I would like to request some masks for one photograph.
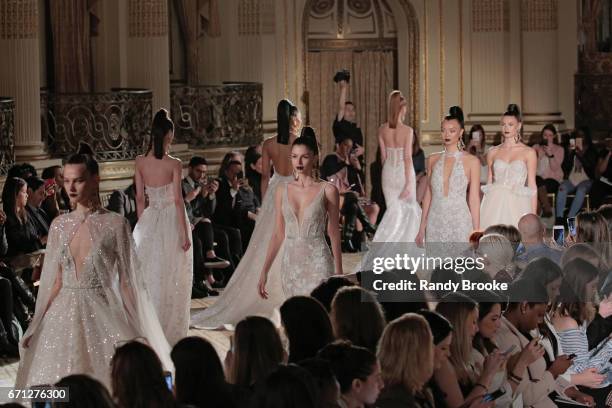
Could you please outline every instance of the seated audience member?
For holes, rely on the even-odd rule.
[[[27,184],[23,179],[17,178],[6,179],[2,195],[3,207],[7,217],[5,225],[5,231],[8,244],[8,256],[10,257],[21,254],[30,253],[42,249],[46,241],[46,237],[40,236],[33,222],[26,209],[27,201]]]
[[[175,369],[174,393],[177,401],[180,404],[211,408],[228,408],[237,407],[231,385],[226,380],[222,364],[216,351],[209,341],[200,337],[189,337],[181,339],[173,348],[171,356]]]
[[[52,188],[49,190],[45,190],[44,180],[36,177],[31,177],[26,180],[28,187],[28,197],[26,210],[33,223],[35,226],[39,236],[44,237],[48,236],[51,219],[41,206],[49,191],[54,197],[54,192]]]
[[[8,170],[6,178],[7,180],[15,177],[19,178],[26,179],[33,176],[37,176],[36,170],[31,164],[27,163],[23,163],[21,164],[15,164]]]
[[[482,271],[491,279],[499,282],[510,283],[515,279],[515,265],[513,262],[515,252],[513,250],[510,241],[502,235],[494,233],[486,234],[479,240],[478,253],[484,260],[484,268]]]
[[[560,265],[547,257],[540,257],[532,259],[529,263],[527,263],[519,278],[534,282],[545,287],[550,304],[554,305],[558,297],[563,277]]]
[[[220,184],[215,180],[207,180],[207,172],[208,166],[205,157],[195,156],[190,159],[188,174],[182,181],[182,191],[189,221],[193,229],[194,276],[193,291],[194,297],[203,297],[209,294],[214,295],[219,294],[211,288],[216,281],[210,269],[223,269],[231,267],[230,261],[217,256],[214,246],[214,240],[218,241],[220,252],[231,259],[228,233],[220,228],[215,228],[211,220],[216,204],[216,193]],[[222,283],[227,277],[220,271],[217,276]],[[239,234],[236,229],[235,243],[240,244]],[[228,276],[232,274],[233,268],[228,271]],[[241,252],[241,248],[237,248],[238,252]]]
[[[460,293],[450,293],[443,297],[436,307],[436,311],[447,319],[452,325],[454,330],[450,346],[450,359],[434,371],[434,378],[437,386],[445,396],[445,405],[450,408],[458,408],[477,397],[487,394],[493,382],[495,375],[501,368],[506,359],[499,353],[492,353],[484,362],[481,368],[478,368],[472,358],[472,343],[478,331],[478,307],[476,302],[469,297]]]
[[[299,365],[310,373],[312,376],[318,391],[318,404],[315,406],[322,408],[338,408],[338,402],[340,399],[340,387],[331,367],[331,364],[326,360],[319,358],[310,358],[300,362]]]
[[[510,243],[515,255],[522,240],[521,234],[518,228],[512,225],[500,224],[490,226],[484,230],[483,235],[494,234],[499,234],[507,238]]]
[[[261,187],[262,169],[262,153],[257,150],[261,147],[259,146],[250,146],[245,153],[245,175],[249,185],[253,190],[259,202],[262,203]]]
[[[486,155],[487,155],[486,142],[486,133],[481,124],[476,123],[472,125],[469,132],[465,132],[463,137],[466,148],[465,151],[479,159],[481,167],[480,178],[480,185],[487,185],[488,169]]]
[[[166,382],[161,362],[155,352],[148,346],[135,340],[117,348],[111,362],[111,377],[113,396],[118,408],[179,408]]]
[[[270,374],[286,361],[286,356],[279,333],[270,320],[257,316],[249,316],[238,323],[231,341],[232,346],[228,352],[225,360],[227,377],[229,382],[237,387],[235,391],[239,407],[248,406],[257,387],[261,385]]]
[[[539,217],[533,214],[525,214],[519,221],[518,226],[521,236],[524,251],[517,256],[517,261],[521,264],[526,264],[532,260],[539,257],[544,257],[553,261],[557,264],[560,264],[562,251],[551,247],[545,244],[544,237],[546,234],[546,227]]]
[[[62,213],[70,212],[71,208],[70,199],[64,187],[63,168],[60,166],[56,165],[44,169],[41,176],[43,180],[53,186],[55,194],[54,196],[47,196],[42,206],[45,211],[51,219],[53,219]]]
[[[417,314],[409,313],[390,322],[383,332],[378,348],[377,356],[380,362],[384,387],[376,403],[377,408],[413,407],[418,408],[429,408],[433,406],[433,398],[427,384],[433,375],[434,369],[434,346],[432,333],[425,318]]]
[[[605,373],[612,368],[612,343],[604,340],[594,348],[590,348],[587,333],[587,327],[597,313],[593,303],[597,292],[598,272],[594,266],[581,259],[575,259],[567,264],[563,269],[564,276],[557,307],[552,318],[552,322],[559,338],[559,342],[565,354],[575,354],[570,370],[575,373],[581,373],[590,368],[595,368],[598,372]],[[592,389],[583,389],[583,391],[594,397],[598,406],[604,404],[607,396],[611,389],[610,382],[606,377],[603,384],[606,388]]]
[[[348,340],[356,346],[364,347],[374,353],[376,351],[377,345],[386,323],[382,309],[373,294],[359,287],[346,287],[339,290],[336,294],[332,302],[330,315],[335,338],[339,340]]]
[[[381,376],[381,371],[380,364],[375,354],[365,348],[352,345],[349,341],[337,341],[328,345],[318,352],[318,357],[328,361],[339,383],[341,396],[338,404],[340,408],[352,408],[356,407],[361,408],[375,404],[384,385]]]
[[[340,202],[341,213],[344,217],[342,236],[343,252],[357,252],[352,243],[353,234],[357,226],[357,219],[366,232],[375,233],[375,225],[380,209],[377,204],[361,200],[360,197],[365,197],[365,193],[359,173],[360,167],[358,158],[351,152],[353,145],[351,138],[343,133],[336,141],[336,152],[326,156],[322,163],[320,170],[321,178],[330,182],[337,187],[341,195]]]
[[[598,208],[596,212],[603,216],[606,221],[608,228],[609,235],[612,237],[612,204],[605,204]]]
[[[557,192],[560,184],[563,180],[563,174],[562,164],[564,160],[564,148],[557,143],[557,130],[553,124],[547,124],[541,131],[537,142],[533,147],[537,154],[537,160],[536,182],[538,189],[538,203],[544,217],[551,217],[553,214],[553,209],[548,194]]]
[[[600,256],[604,264],[605,271],[601,271],[601,273],[608,273],[612,267],[612,239],[609,234],[608,225],[604,217],[600,214],[596,212],[582,212],[576,216],[576,233],[575,242],[582,243],[587,243],[593,247]]]
[[[128,221],[132,230],[133,231],[138,220],[136,206],[136,193],[135,184],[133,183],[123,190],[117,190],[113,191],[109,198],[107,208],[109,210],[117,213],[125,217]]]
[[[382,279],[383,282],[400,284],[403,282],[412,282],[415,286],[415,290],[396,292],[391,293],[387,292],[378,293],[379,302],[384,312],[385,320],[388,322],[400,317],[405,314],[417,311],[428,307],[426,292],[418,288],[420,284],[417,274],[411,274],[407,271],[393,270],[377,275],[372,272],[358,272],[361,277],[360,282],[360,286],[365,289],[375,291],[373,284],[376,280]],[[365,278],[365,286],[364,283],[364,276]]]
[[[242,247],[243,252],[247,247],[254,228],[256,216],[260,205],[252,189],[245,184],[242,160],[242,155],[238,152],[233,151],[227,153],[223,158],[219,172],[219,187],[216,194],[217,204],[212,219],[214,223],[220,226],[239,229]]]
[[[62,379],[54,385],[59,388],[67,388],[69,397],[67,402],[54,402],[52,407],[63,408],[115,408],[115,405],[108,391],[103,384],[87,375],[70,375]]]
[[[300,408],[320,408],[317,404],[318,397],[316,386],[314,380],[309,372],[301,367],[293,364],[279,366],[265,379],[255,395],[251,408],[279,408],[283,407]]]
[[[565,355],[559,355],[549,366],[544,357],[545,350],[537,338],[533,339],[530,333],[543,323],[548,303],[546,288],[537,282],[521,279],[517,279],[511,286],[508,292],[509,302],[501,320],[501,325],[495,337],[495,342],[500,350],[510,350],[507,369],[509,383],[515,383],[520,390],[523,406],[550,407],[556,407],[555,403],[548,396],[554,391],[561,394],[564,388],[556,381],[558,376],[565,373],[571,364],[571,360]],[[515,355],[525,353],[532,356],[525,368],[520,366]]]
[[[288,363],[297,363],[305,359],[314,357],[320,349],[334,340],[331,323],[327,312],[319,301],[311,297],[301,296],[295,296],[286,300],[280,308],[281,322],[286,336],[289,343],[289,350]]]
[[[316,287],[312,291],[310,295],[322,304],[328,313],[331,312],[331,303],[338,290],[339,290],[343,287],[351,287],[356,285],[350,280],[343,276],[331,276],[322,282]]]
[[[601,149],[595,172],[595,180],[590,191],[590,205],[594,208],[600,207],[605,201],[607,199],[612,196],[612,138],[608,138],[606,148]],[[612,133],[608,135],[612,137]]]

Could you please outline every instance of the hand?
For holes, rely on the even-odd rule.
[[[29,347],[30,343],[32,336],[32,335],[29,336],[23,339],[22,344],[24,349],[30,348]]]
[[[238,179],[237,177],[232,180],[231,181],[231,188],[237,191],[240,187],[240,180],[242,179]]]
[[[404,189],[406,190],[403,190],[399,197],[400,200],[409,201],[413,198],[409,189]]]
[[[580,403],[587,404],[585,405],[591,406],[595,406],[595,402],[593,398],[589,395],[580,392],[577,388],[573,387],[569,388],[564,391],[565,396],[566,396]]]
[[[365,152],[365,151],[364,147],[360,146],[361,145],[356,145],[356,147],[354,151],[355,156],[360,157],[358,156],[362,156]]]
[[[248,211],[247,214],[247,216],[250,220],[255,221],[257,217],[257,214],[250,211]]]
[[[258,292],[260,296],[264,299],[268,299],[268,292],[266,291],[267,275],[267,274],[262,272],[258,285]]]
[[[193,231],[195,229],[195,225],[190,223],[190,229]]]
[[[343,89],[347,87],[348,85],[347,81],[346,80],[342,80],[338,82],[340,88]]]
[[[595,388],[599,386],[606,378],[606,376],[599,373],[596,368],[589,368],[580,373],[571,375],[571,383],[575,385],[580,385],[585,386],[591,388]]]
[[[358,159],[356,154],[350,154],[349,157],[349,161],[352,166],[358,168],[360,168],[360,164],[359,159]]]
[[[460,408],[487,408],[495,406],[493,401],[488,402],[483,400],[484,394],[483,394],[475,396],[471,399],[466,401],[463,405],[460,406]]]
[[[519,356],[519,360],[523,362],[527,366],[533,363],[544,356],[545,350],[543,346],[538,343],[537,339],[533,339],[521,352]]]
[[[599,307],[598,314],[605,319],[612,315],[612,295],[609,295],[601,301],[599,305]]]
[[[183,242],[182,249],[186,252],[190,249],[191,245],[190,239],[187,237],[185,237],[184,244]]]
[[[207,184],[207,188],[209,192],[209,194],[213,194],[217,192],[219,187],[219,183],[217,180],[213,180]]]
[[[6,221],[7,217],[5,212],[1,210],[0,211],[0,225],[4,225],[4,224]]]
[[[48,240],[48,236],[43,236],[39,238],[40,242],[44,245],[46,245]]]
[[[506,360],[506,356],[498,351],[496,350],[485,358],[483,365],[482,375],[488,378],[492,378],[502,367]]]
[[[557,357],[548,370],[555,378],[561,374],[565,373],[572,364],[572,360],[566,355],[562,355]]]
[[[415,244],[416,242],[417,247],[422,248],[424,247],[424,231],[420,230],[419,231],[415,239]]]

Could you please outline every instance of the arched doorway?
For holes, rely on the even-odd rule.
[[[419,69],[418,46],[418,24],[415,10],[408,0],[306,0],[303,14],[304,83],[307,121],[310,125],[316,128],[325,155],[334,149],[332,124],[338,109],[339,88],[332,81],[333,73],[344,68],[351,70],[351,83],[349,89],[349,99],[355,103],[357,111],[357,123],[362,129],[365,138],[366,162],[368,166],[376,159],[377,140],[376,133],[380,124],[386,121],[387,94],[393,89],[401,89],[408,101],[409,110],[406,121],[411,126],[418,129],[418,73]]]

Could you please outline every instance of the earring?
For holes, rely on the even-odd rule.
[[[460,138],[457,143],[457,147],[460,151],[464,149],[465,147],[465,145],[462,138]]]
[[[295,181],[299,180],[298,179],[298,174],[296,170],[294,169],[293,168],[292,174]]]

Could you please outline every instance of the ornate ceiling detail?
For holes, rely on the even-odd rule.
[[[387,38],[396,38],[395,18],[390,10],[386,0],[313,0],[310,5],[308,38],[341,40],[346,39]]]

